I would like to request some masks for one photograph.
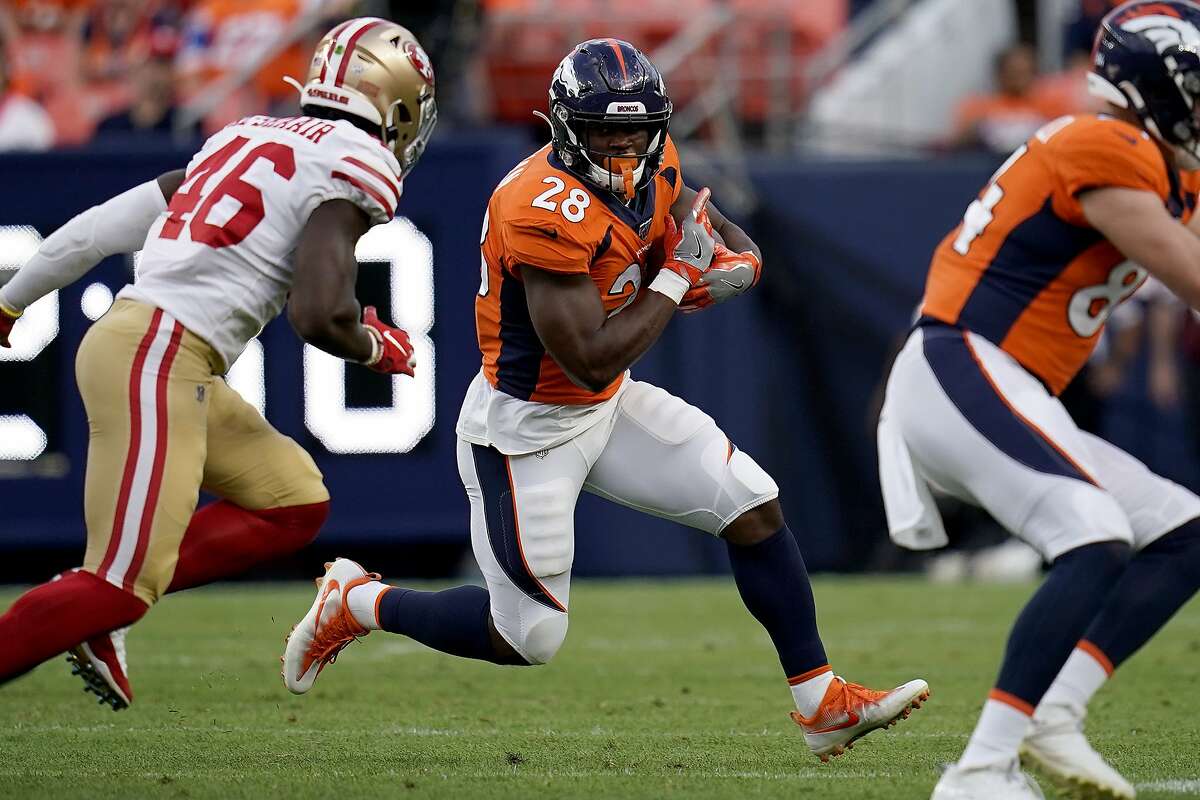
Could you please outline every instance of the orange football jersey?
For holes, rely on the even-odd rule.
[[[1183,192],[1196,180],[1169,169],[1159,148],[1142,129],[1106,115],[1084,115],[1053,120],[1010,156],[968,209],[962,221],[939,245],[930,264],[922,315],[973,331],[1003,348],[1056,394],[1062,391],[1088,359],[1113,308],[1133,293],[1145,279],[1146,272],[1125,257],[1085,220],[1078,195],[1093,188],[1120,187],[1155,192],[1174,216],[1186,220],[1194,210],[1195,194]]]
[[[518,399],[569,405],[591,404],[608,399],[618,390],[623,376],[598,393],[576,386],[546,351],[530,320],[521,273],[523,269],[536,268],[558,273],[590,275],[609,317],[632,303],[646,281],[648,252],[664,234],[666,215],[683,187],[677,151],[669,138],[660,171],[630,207],[623,204],[611,193],[592,189],[564,167],[548,145],[517,165],[501,182],[490,199],[484,221],[480,292],[476,300],[476,325],[485,376],[494,387]]]

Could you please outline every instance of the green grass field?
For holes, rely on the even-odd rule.
[[[933,586],[911,579],[821,579],[816,588],[824,636],[836,670],[853,680],[879,686],[922,675],[932,684],[932,701],[895,729],[871,734],[847,755],[823,766],[809,754],[788,715],[791,701],[769,642],[726,581],[648,582],[577,582],[572,592],[572,631],[555,662],[540,668],[499,668],[446,657],[380,632],[346,650],[306,698],[288,695],[278,675],[283,633],[308,607],[312,589],[298,585],[216,587],[166,599],[128,637],[135,706],[118,714],[95,704],[59,660],[0,690],[0,792],[11,798],[332,798],[352,796],[431,798],[852,798],[927,798],[942,764],[957,758],[996,670],[1007,626],[1032,587]],[[1200,603],[1190,605],[1098,695],[1088,727],[1094,742],[1150,799],[1200,795]],[[0,592],[5,607],[16,594]]]

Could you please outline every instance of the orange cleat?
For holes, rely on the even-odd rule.
[[[920,679],[910,681],[890,691],[879,691],[848,682],[835,676],[815,713],[806,719],[799,711],[790,712],[792,719],[803,729],[806,742],[811,750],[823,762],[852,748],[855,741],[876,729],[889,727],[906,718],[930,696],[928,684]]]
[[[325,575],[317,580],[318,594],[308,613],[286,638],[286,648],[282,660],[284,681],[289,690],[297,694],[307,693],[325,666],[334,662],[341,651],[352,642],[368,634],[369,630],[356,623],[345,602],[346,595],[354,587],[381,578],[378,574],[368,573],[359,565],[351,560],[340,558],[326,565]]]

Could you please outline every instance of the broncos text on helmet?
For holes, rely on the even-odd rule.
[[[1200,94],[1200,6],[1188,0],[1133,0],[1114,9],[1102,20],[1093,51],[1093,70],[1088,76],[1089,93],[1116,106],[1134,111],[1149,134],[1182,154],[1188,168],[1200,167],[1200,121],[1197,117]]]
[[[628,200],[652,181],[662,164],[672,106],[661,74],[645,55],[627,41],[608,38],[588,40],[579,44],[561,61],[554,74],[549,91],[549,117],[541,114],[551,125],[553,151],[567,168],[589,184]],[[647,130],[648,144],[645,152],[620,157],[592,148],[590,139],[595,126],[625,126]]]

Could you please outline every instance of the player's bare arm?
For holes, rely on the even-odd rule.
[[[182,184],[186,176],[186,170],[180,169],[161,174],[158,178],[157,182],[163,194],[165,200],[169,203],[172,197]]]
[[[653,291],[644,293],[619,314],[607,319],[596,286],[587,275],[558,275],[525,264],[521,269],[530,316],[537,334],[549,353],[576,384],[591,391],[601,391],[641,357],[659,337],[677,309],[676,302],[664,294]]]
[[[355,296],[358,265],[355,255],[356,242],[370,228],[370,219],[360,208],[345,200],[334,200],[322,204],[313,213],[304,229],[297,249],[295,277],[288,303],[288,318],[296,333],[307,342],[332,355],[349,361],[366,362],[372,355],[374,346],[372,338],[361,323],[362,309]]]
[[[1200,308],[1200,238],[1168,213],[1159,197],[1152,192],[1123,188],[1109,187],[1090,191],[1080,196],[1081,207],[1089,223],[1100,232],[1129,259],[1141,265],[1161,280],[1178,296],[1194,308]]]

